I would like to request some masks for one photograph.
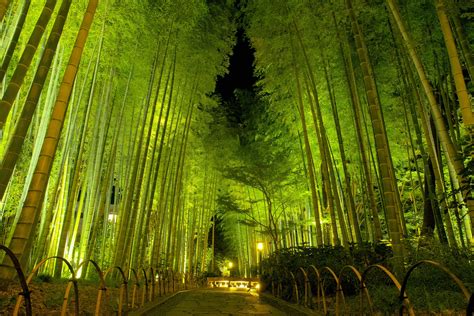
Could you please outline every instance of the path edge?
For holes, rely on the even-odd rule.
[[[297,305],[289,303],[281,299],[277,298],[270,294],[266,293],[259,293],[259,298],[266,303],[267,303],[290,315],[295,316],[316,315],[315,311],[307,309]]]
[[[159,306],[167,302],[181,294],[191,291],[192,290],[183,290],[174,293],[168,296],[160,297],[156,299],[153,301],[149,302],[142,307],[136,310],[132,311],[131,311],[127,314],[130,316],[134,316],[149,315],[148,313]]]

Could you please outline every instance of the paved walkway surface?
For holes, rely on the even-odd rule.
[[[215,289],[205,289],[183,293],[159,306],[146,314],[153,315],[182,316],[191,315],[288,315],[270,305],[263,303],[256,294],[250,294],[245,292],[235,291],[226,291]]]

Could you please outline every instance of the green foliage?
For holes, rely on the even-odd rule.
[[[291,271],[295,276],[299,285],[304,284],[298,269],[302,267],[309,271],[310,264],[319,269],[324,282],[327,296],[332,297],[336,290],[333,278],[322,268],[329,267],[338,275],[345,265],[353,265],[362,273],[369,265],[378,264],[391,268],[392,255],[391,248],[385,244],[367,244],[362,247],[353,246],[348,251],[341,247],[301,248],[285,249],[274,253],[263,262],[263,281],[269,285],[270,280],[282,281],[284,296],[287,300],[291,298],[291,278],[287,272]],[[461,311],[466,307],[465,299],[459,288],[445,272],[428,264],[424,264],[415,269],[410,276],[406,292],[416,312]],[[440,263],[452,273],[460,278],[464,284],[471,292],[474,287],[473,253],[469,251],[452,249],[438,244],[434,241],[418,248],[414,247],[416,243],[412,240],[407,246],[406,270],[421,260],[432,260]],[[387,276],[378,269],[374,269],[367,275],[366,284],[376,310],[383,313],[393,313],[399,309],[398,292]],[[347,272],[346,277],[342,279],[342,287],[345,295],[348,308],[354,310],[358,310],[360,301],[359,295],[359,284],[353,275]],[[316,292],[314,277],[310,276],[311,288]],[[396,277],[402,283],[404,275]]]
[[[417,241],[408,239],[405,246],[407,250],[407,260],[408,264],[413,264],[421,260],[432,260],[437,262],[449,269],[452,273],[460,278],[472,292],[474,289],[474,255],[472,251],[468,249],[458,249],[449,247],[440,243],[436,240],[424,240]],[[439,289],[453,288],[454,282],[448,282],[445,273],[435,268],[429,266],[418,268],[426,273],[421,273],[414,278],[419,278],[421,283],[427,283]],[[420,283],[417,281],[410,281],[411,284],[415,284]]]
[[[198,285],[203,287],[207,286],[207,278],[210,277],[215,277],[220,276],[220,275],[214,272],[202,272],[204,273],[200,273],[194,277]]]
[[[36,277],[37,280],[41,282],[50,283],[53,281],[53,277],[51,275],[47,274],[38,274]]]
[[[273,253],[264,261],[264,271],[275,271],[282,270],[295,271],[300,267],[308,268],[311,264],[320,269],[326,266],[336,271],[340,271],[345,265],[352,265],[358,269],[362,269],[372,264],[387,264],[392,256],[391,248],[384,244],[367,244],[360,246],[353,246],[348,250],[342,247],[338,247],[326,246],[317,248],[313,247],[300,247],[284,249]]]

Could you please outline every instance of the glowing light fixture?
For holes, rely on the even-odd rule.
[[[264,245],[264,243],[262,242],[258,242],[257,245],[258,259],[257,264],[258,262],[258,276],[261,276],[262,272],[262,256]]]
[[[116,222],[117,216],[117,214],[110,213],[109,215],[108,213],[108,221],[111,222]]]

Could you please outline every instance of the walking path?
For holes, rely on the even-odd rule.
[[[211,289],[203,289],[182,293],[151,310],[146,315],[185,316],[188,315],[288,315],[276,308],[261,301],[257,294],[238,291]]]

